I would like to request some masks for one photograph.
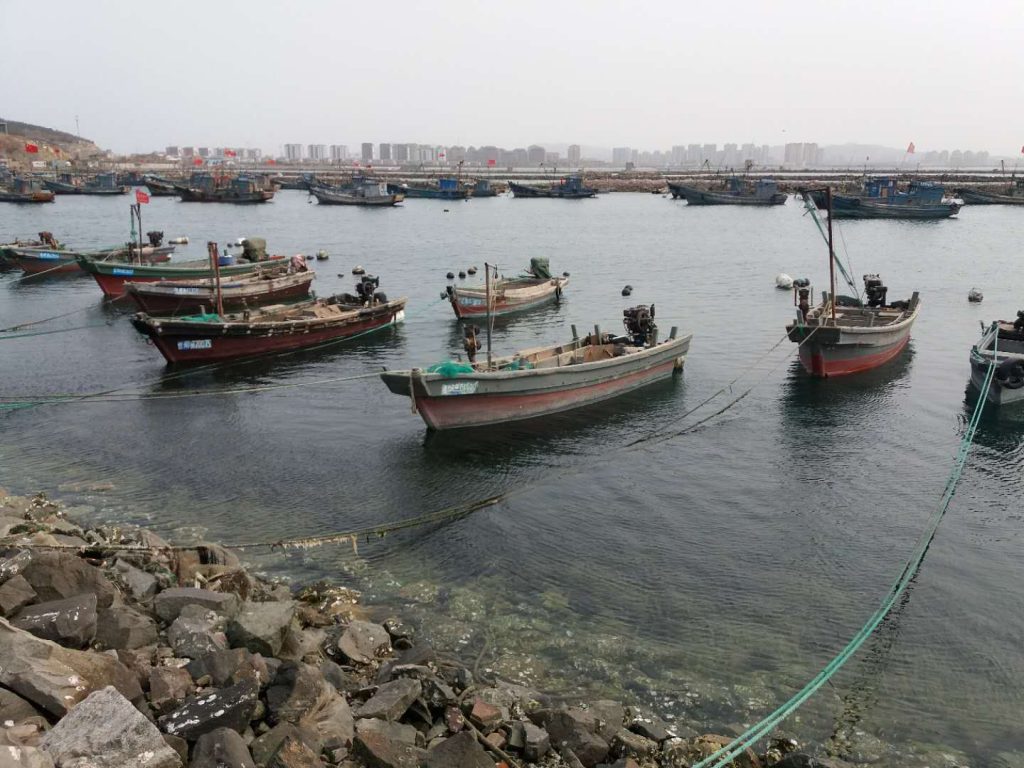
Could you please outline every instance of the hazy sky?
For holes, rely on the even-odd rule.
[[[72,131],[78,114],[82,134],[115,151],[141,151],[177,145],[254,146],[277,152],[285,142],[359,145],[360,141],[519,146],[548,141],[662,150],[679,143],[816,141],[821,144],[860,142],[933,149],[982,149],[1018,156],[1024,141],[1024,14],[1023,0],[792,0],[615,2],[546,0],[378,2],[132,0],[35,2],[0,0],[0,115]]]

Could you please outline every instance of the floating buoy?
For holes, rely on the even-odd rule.
[[[972,288],[968,294],[968,301],[974,303],[978,303],[983,300],[983,296],[982,292],[975,288]]]
[[[365,269],[360,265],[358,265],[352,269],[352,274],[357,276],[365,274]]]
[[[465,279],[467,275],[468,274],[464,271],[459,271],[458,275],[460,279]]]
[[[319,250],[316,255],[316,259],[321,261],[328,260],[329,256],[326,250]]]
[[[446,208],[442,210],[444,211],[442,212],[448,213],[450,209]]]
[[[622,288],[621,295],[623,296],[627,296],[631,295],[633,288],[631,285],[627,285]]]
[[[467,269],[467,273],[470,275],[475,275],[477,272],[477,268],[474,266],[472,266]]]
[[[793,287],[804,288],[810,286],[810,282],[809,278],[798,278],[793,280]]]
[[[794,283],[793,279],[787,273],[780,273],[776,276],[775,281],[776,287],[783,290],[788,290],[792,288]]]
[[[236,246],[243,246],[246,238],[241,237],[237,237],[233,244]]]
[[[564,275],[562,276],[566,278],[570,277],[570,273],[567,271],[565,271],[562,274]]]
[[[173,238],[167,241],[169,244],[178,245],[186,245],[190,242],[187,236],[180,236],[182,237]]]
[[[448,278],[447,279],[451,280],[455,278],[455,274],[452,272],[448,272],[446,276]]]

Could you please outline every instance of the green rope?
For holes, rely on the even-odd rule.
[[[37,331],[12,334],[0,334],[0,341],[38,336],[68,332],[91,328],[107,326],[109,323],[103,322],[101,323],[95,323],[67,328],[44,331]]]
[[[825,242],[828,244],[828,236],[820,219],[817,208],[807,193],[802,193],[805,207],[810,214]],[[839,258],[834,259],[844,280],[859,298],[860,296],[857,286],[853,278]]]
[[[910,557],[880,606],[844,648],[805,686],[780,707],[725,746],[706,758],[694,764],[691,768],[720,768],[772,731],[778,724],[791,715],[824,684],[829,681],[880,625],[915,576],[951,502],[960,479],[981,417],[988,389],[991,384],[996,365],[997,333],[993,348],[993,354],[978,401],[960,445],[954,465],[945,487],[939,506]]]

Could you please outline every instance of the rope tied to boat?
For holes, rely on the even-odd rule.
[[[826,664],[822,670],[784,704],[713,754],[693,764],[692,768],[720,768],[766,736],[778,725],[792,714],[823,685],[832,678],[884,621],[897,601],[904,593],[919,569],[941,522],[948,509],[960,480],[978,427],[995,371],[998,334],[993,346],[993,358],[990,362],[977,402],[964,434],[938,506],[908,559],[878,608],[842,650]]]

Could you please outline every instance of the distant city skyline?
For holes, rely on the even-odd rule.
[[[548,146],[563,138],[584,148],[628,146],[669,152],[674,145],[716,141],[778,146],[800,141],[829,146],[853,141],[899,148],[914,140],[920,151],[965,149],[1015,157],[1024,143],[1024,104],[1013,97],[1021,73],[1019,41],[1024,38],[1024,14],[1013,0],[917,0],[811,4],[789,0],[766,4],[732,0],[693,4],[652,0],[634,8],[609,0],[520,1],[513,4],[452,0],[423,4],[400,0],[391,13],[369,4],[309,0],[298,7],[270,0],[253,0],[246,4],[197,2],[116,4],[51,0],[43,16],[32,3],[4,3],[2,16],[8,36],[0,52],[0,102],[7,117],[82,134],[119,153],[142,152],[172,144],[196,143],[251,147],[278,154],[286,143],[345,145],[355,154],[363,141],[396,138],[438,145]],[[140,35],[169,39],[186,30],[197,50],[174,57],[137,54],[105,41],[138,39]],[[45,20],[45,56],[37,32]]]

